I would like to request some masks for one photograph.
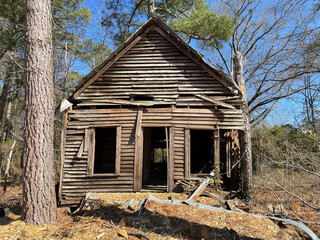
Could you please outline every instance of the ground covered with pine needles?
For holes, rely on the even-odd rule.
[[[147,198],[150,193],[137,193],[105,194],[101,195],[101,201],[75,214],[71,214],[69,208],[59,208],[59,220],[55,222],[41,226],[31,226],[24,223],[21,218],[21,204],[22,198],[21,185],[10,185],[5,195],[0,198],[0,207],[10,207],[9,217],[0,217],[0,239],[60,239],[64,238],[73,239],[197,239],[302,239],[308,239],[307,235],[299,229],[290,225],[276,222],[264,217],[257,218],[245,213],[228,213],[224,211],[216,211],[201,209],[195,206],[160,204],[154,201],[149,201],[141,211],[139,204],[124,208],[124,204],[112,204],[108,201],[122,201],[139,200]],[[266,206],[270,204],[276,205],[278,200],[262,188],[255,188],[255,204],[247,205],[239,200],[234,202],[238,207],[250,212],[268,214]],[[319,235],[320,217],[319,212],[308,210],[297,201],[291,201],[291,208],[287,209],[291,218],[298,217],[313,222],[308,226]],[[152,195],[160,199],[170,199],[185,200],[189,195],[185,193],[175,194],[163,193],[152,193]],[[217,199],[206,197],[200,197],[199,202],[213,206],[222,206]],[[217,197],[223,197],[217,191]]]

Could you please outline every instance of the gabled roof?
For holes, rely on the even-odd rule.
[[[138,37],[148,28],[153,25],[161,29],[165,33],[169,35],[171,40],[175,41],[174,44],[179,43],[186,51],[192,55],[197,62],[201,64],[203,68],[216,78],[219,81],[236,94],[240,91],[237,85],[231,77],[224,72],[216,69],[206,62],[203,58],[200,53],[193,48],[182,39],[165,23],[158,17],[152,17],[135,32],[123,43],[115,50],[100,64],[96,67],[89,73],[86,75],[77,87],[71,98],[76,98],[81,92],[104,72],[104,68],[116,58],[116,56],[124,50],[130,45],[134,46],[133,45],[139,41]]]

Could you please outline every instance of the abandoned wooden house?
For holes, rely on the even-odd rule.
[[[109,56],[106,60],[87,75],[69,100],[73,104],[64,111],[64,124],[61,155],[62,161],[59,198],[61,205],[70,205],[78,203],[87,192],[134,192],[155,186],[160,186],[167,191],[174,191],[177,181],[204,177],[214,168],[221,177],[225,185],[238,185],[238,130],[243,129],[244,124],[241,106],[242,102],[238,87],[230,77],[207,64],[199,53],[182,40],[174,31],[158,18],[151,18]]]

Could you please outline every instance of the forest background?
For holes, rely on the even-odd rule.
[[[320,188],[320,80],[319,76],[320,68],[319,1],[307,0],[290,1],[226,0],[207,1],[203,0],[155,0],[156,13],[186,41],[203,54],[205,59],[215,67],[232,76],[232,59],[236,51],[240,51],[244,57],[244,76],[246,83],[252,133],[254,173],[255,184],[259,184],[277,196],[285,193],[288,201],[292,198],[301,198],[310,209],[320,209],[313,197]],[[84,75],[100,63],[121,43],[143,23],[147,20],[148,5],[144,0],[129,1],[77,0],[52,0],[55,97],[57,110],[62,100],[70,95]],[[5,176],[8,156],[13,152],[9,175],[12,180],[21,180],[24,118],[24,67],[25,0],[0,0],[0,84],[1,88],[0,105],[0,176]],[[55,140],[54,147],[56,180],[59,180],[61,116],[57,111],[55,118]],[[311,193],[307,198],[300,191]]]

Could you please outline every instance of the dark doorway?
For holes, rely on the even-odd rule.
[[[143,150],[143,171],[142,182],[143,188],[150,188],[150,186],[167,186],[167,143],[169,147],[169,130],[166,137],[166,127],[148,127],[143,129],[143,137],[144,141]],[[168,139],[168,141],[165,140]]]
[[[191,159],[190,173],[194,175],[206,175],[212,171],[214,166],[214,160],[213,135],[213,131],[207,130],[190,130],[190,141]]]

